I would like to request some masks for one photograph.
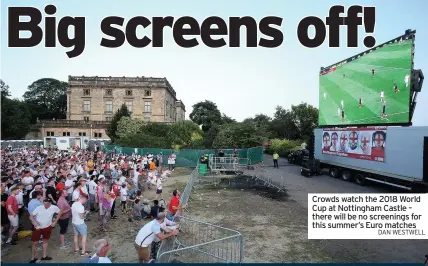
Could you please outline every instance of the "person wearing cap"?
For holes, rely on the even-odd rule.
[[[48,198],[44,198],[43,205],[37,207],[30,215],[30,219],[34,226],[34,230],[31,237],[32,241],[32,255],[30,263],[34,263],[39,260],[35,257],[36,253],[37,245],[39,241],[41,236],[43,237],[42,254],[41,260],[44,261],[53,259],[47,255],[48,241],[51,235],[52,227],[54,227],[58,221],[61,215],[61,210],[56,206],[52,204],[52,199]],[[53,218],[55,214],[57,214],[56,219],[52,222]]]

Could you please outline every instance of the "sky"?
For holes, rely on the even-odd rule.
[[[342,27],[340,48],[328,48],[328,41],[318,48],[306,48],[299,43],[297,36],[297,26],[304,17],[311,16],[326,17],[331,6],[340,4],[346,7],[356,4],[366,6],[376,6],[376,22],[374,35],[379,44],[404,34],[406,29],[416,30],[415,53],[415,68],[428,71],[428,21],[426,13],[428,1],[420,0],[412,1],[410,6],[402,1],[357,1],[273,0],[229,1],[225,0],[207,1],[193,0],[171,1],[155,1],[131,0],[115,1],[105,0],[43,1],[1,0],[1,78],[10,86],[13,97],[21,97],[31,83],[41,78],[52,78],[67,81],[69,75],[76,76],[125,76],[166,77],[186,106],[186,117],[192,110],[192,105],[200,101],[209,100],[216,103],[221,112],[240,121],[260,113],[272,116],[277,105],[289,108],[302,102],[318,107],[319,73],[320,67],[328,66],[365,50],[363,39],[365,35],[364,28],[359,28],[359,48],[346,48],[346,27]],[[145,16],[149,18],[156,16],[191,16],[200,21],[209,16],[220,16],[226,20],[230,16],[252,16],[258,20],[266,16],[278,16],[284,19],[281,28],[284,35],[284,42],[280,47],[271,49],[265,48],[223,48],[213,49],[201,45],[191,49],[181,48],[173,42],[171,30],[164,30],[164,48],[134,48],[126,44],[122,47],[113,49],[101,47],[100,42],[103,35],[100,29],[100,23],[105,16],[122,16],[126,21],[135,16]],[[58,21],[62,16],[86,16],[86,49],[80,56],[71,59],[65,54],[71,48],[44,48],[44,42],[33,48],[7,48],[7,6],[33,6],[43,10],[47,4],[56,4]],[[424,115],[424,106],[428,106],[428,89],[423,89],[418,98],[418,102],[413,119],[413,125],[428,125],[428,116]]]

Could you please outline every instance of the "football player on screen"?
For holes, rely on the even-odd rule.
[[[372,78],[376,77],[375,76],[375,69],[373,69],[371,70],[372,74]]]
[[[342,108],[338,107],[338,109],[337,113],[338,111],[337,116],[340,117],[341,115],[341,109]]]
[[[396,93],[400,92],[399,91],[397,83],[394,81],[394,86],[393,86],[395,94]]]
[[[384,118],[386,118],[387,114],[386,113],[386,101],[384,100],[382,104],[382,113],[381,117]]]
[[[343,108],[342,107],[341,114],[342,121],[344,121],[345,116],[345,112]]]
[[[409,74],[407,74],[404,79],[406,88],[410,87],[409,86],[410,77]]]
[[[363,100],[362,97],[359,97],[359,103],[358,107],[361,108],[363,104]]]
[[[344,72],[343,74],[343,78],[346,78],[346,76]]]
[[[382,103],[385,99],[384,98],[384,92],[385,91],[381,90],[380,96],[380,100]]]
[[[323,98],[326,99],[327,93],[326,95],[326,91],[325,93],[324,91]]]
[[[344,101],[342,99],[341,104],[341,108],[344,109]]]

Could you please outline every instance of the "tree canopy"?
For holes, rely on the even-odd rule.
[[[124,116],[118,121],[116,135],[115,143],[121,146],[143,148],[164,148],[168,149],[173,148],[189,148],[199,146],[202,138],[202,132],[198,125],[197,125],[191,121],[185,120],[171,124],[152,122],[146,122],[140,119],[132,119],[129,117]]]
[[[23,102],[19,100],[10,98],[10,94],[9,87],[4,81],[0,79],[1,93],[1,137],[3,140],[14,139],[20,139],[24,138],[30,129],[30,121],[31,115],[28,106]]]
[[[25,101],[32,110],[32,119],[31,119],[33,123],[38,119],[65,119],[67,110],[67,90],[68,84],[65,82],[50,78],[43,78],[34,82],[28,86],[27,90],[24,94],[23,97]]]
[[[121,106],[116,112],[112,119],[112,120],[109,125],[106,132],[112,142],[115,142],[118,138],[117,132],[118,130],[118,124],[122,117],[131,117],[131,112],[130,112],[125,104],[122,104]]]
[[[240,122],[219,111],[216,104],[210,101],[203,101],[194,105],[190,116],[191,120],[180,121],[172,124],[149,122],[124,116],[117,121],[115,143],[122,146],[147,148],[147,147],[168,149],[173,147],[184,148],[246,148],[258,146],[269,140],[274,140],[275,149],[287,150],[299,147],[301,143],[309,140],[312,132],[317,124],[318,112],[316,108],[305,103],[293,106],[289,109],[278,106],[272,118],[265,114],[257,114]]]
[[[190,120],[191,120],[198,125],[202,125],[202,130],[205,132],[209,131],[213,124],[221,124],[222,119],[222,115],[217,106],[214,102],[206,100],[205,101],[199,102],[192,106],[193,109],[189,116]]]

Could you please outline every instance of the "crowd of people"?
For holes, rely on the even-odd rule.
[[[16,149],[8,148],[1,150],[2,181],[1,186],[1,211],[2,245],[15,245],[26,238],[18,239],[18,232],[30,231],[23,218],[28,215],[31,225],[31,236],[32,246],[30,263],[53,260],[48,254],[48,244],[52,234],[59,234],[59,249],[71,249],[88,262],[111,263],[107,256],[109,245],[106,239],[95,240],[94,250],[90,252],[87,247],[88,228],[86,223],[92,219],[98,220],[100,229],[104,232],[109,232],[110,220],[118,218],[117,214],[118,210],[130,221],[141,227],[143,220],[149,221],[139,231],[134,241],[140,264],[155,261],[157,251],[162,240],[178,234],[178,226],[175,222],[175,213],[185,208],[180,203],[180,192],[175,189],[168,205],[163,198],[162,183],[168,179],[174,169],[176,157],[175,153],[168,156],[168,167],[163,167],[163,154],[129,155],[113,153],[103,153],[98,148],[94,151],[75,149],[77,150],[62,151],[33,146]],[[72,246],[67,244],[66,234],[71,228],[74,233]],[[156,191],[156,198],[144,196],[148,190]],[[39,259],[36,255],[41,248],[42,255]]]

